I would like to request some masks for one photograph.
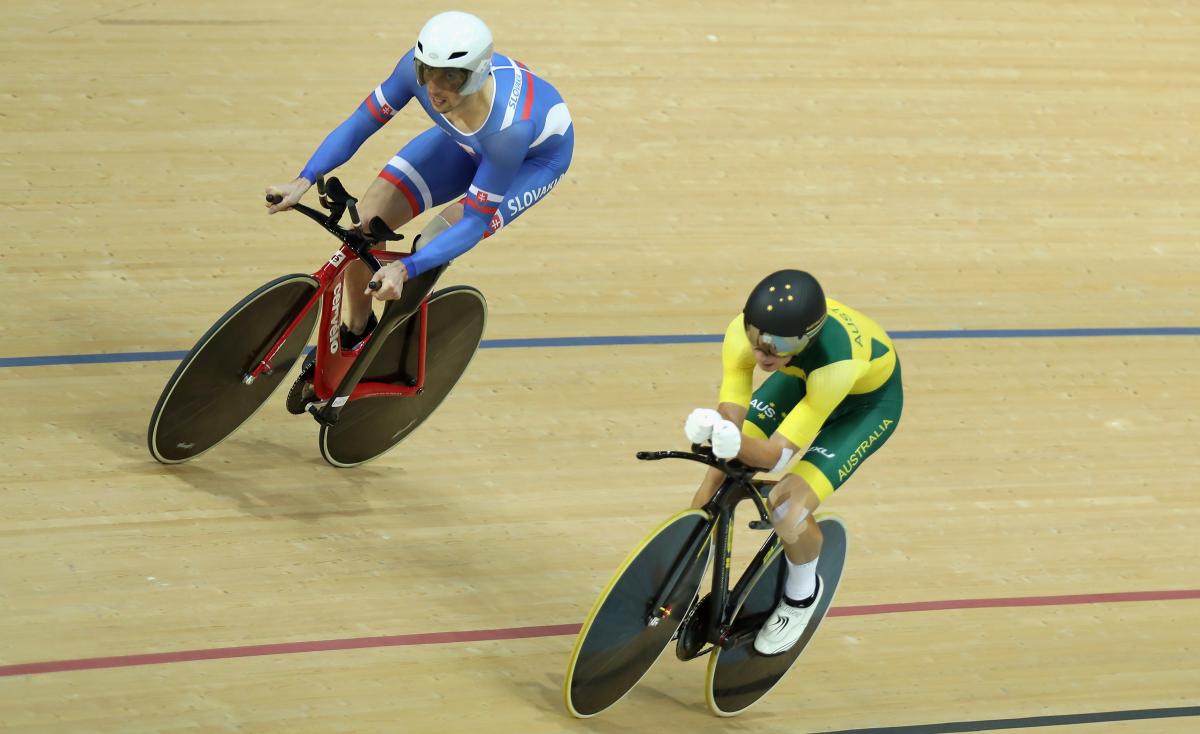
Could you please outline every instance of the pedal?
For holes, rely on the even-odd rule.
[[[316,421],[322,425],[329,427],[336,425],[339,416],[336,413],[331,416],[327,414],[326,409],[328,405],[328,401],[319,401],[310,403],[306,407],[306,411],[313,416]]]

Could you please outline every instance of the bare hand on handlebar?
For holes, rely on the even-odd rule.
[[[266,188],[268,214],[272,214],[289,209],[299,202],[303,195],[313,184],[304,177],[299,177],[289,183],[279,186],[270,186]]]
[[[385,301],[399,298],[404,284],[408,277],[407,270],[402,261],[396,261],[384,266],[374,273],[368,287],[364,292],[379,300]]]

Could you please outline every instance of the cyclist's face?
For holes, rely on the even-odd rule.
[[[787,365],[793,356],[789,355],[775,355],[756,347],[753,351],[758,367],[766,372],[773,372],[778,370]]]
[[[759,368],[767,372],[773,372],[785,366],[797,352],[790,352],[783,354],[778,353],[776,344],[782,341],[777,337],[766,337],[755,326],[747,326],[746,335],[753,349],[753,353]]]
[[[424,73],[425,87],[430,99],[431,106],[439,113],[444,113],[457,107],[463,97],[459,91],[467,79],[468,74],[465,70],[450,68],[427,68]]]

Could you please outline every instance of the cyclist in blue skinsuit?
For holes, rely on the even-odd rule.
[[[420,232],[420,248],[412,257],[386,266],[375,277],[383,283],[377,292],[365,289],[371,275],[361,263],[354,263],[346,272],[347,313],[342,327],[344,347],[351,349],[374,324],[370,296],[385,300],[398,297],[405,280],[454,259],[516,218],[553,189],[571,163],[574,136],[571,117],[560,93],[520,62],[493,51],[491,32],[480,18],[461,12],[445,12],[431,18],[420,31],[416,46],[405,54],[389,77],[367,96],[351,116],[329,134],[293,182],[267,188],[267,193],[283,197],[281,202],[267,207],[272,214],[292,207],[319,177],[348,161],[360,145],[414,98],[436,124],[406,144],[384,167],[357,206],[364,224],[377,215],[394,230],[424,211],[451,202]]]

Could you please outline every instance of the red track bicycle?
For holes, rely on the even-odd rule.
[[[324,213],[299,203],[293,207],[339,239],[343,245],[312,275],[292,274],[267,282],[237,303],[208,330],[182,360],[162,392],[150,420],[147,443],[153,458],[168,465],[190,460],[218,445],[257,411],[304,355],[301,371],[287,399],[289,412],[311,414],[320,425],[319,446],[322,457],[336,467],[352,467],[368,461],[393,448],[433,413],[461,377],[481,343],[487,315],[486,301],[478,289],[462,285],[432,291],[445,265],[406,281],[400,298],[387,303],[375,329],[354,349],[343,349],[339,337],[344,271],[357,258],[376,271],[385,263],[410,255],[372,248],[382,242],[402,239],[377,218],[361,228],[356,203],[336,178],[316,182]],[[316,347],[305,355],[305,347],[319,319]],[[338,223],[348,211],[353,227],[345,228]]]

